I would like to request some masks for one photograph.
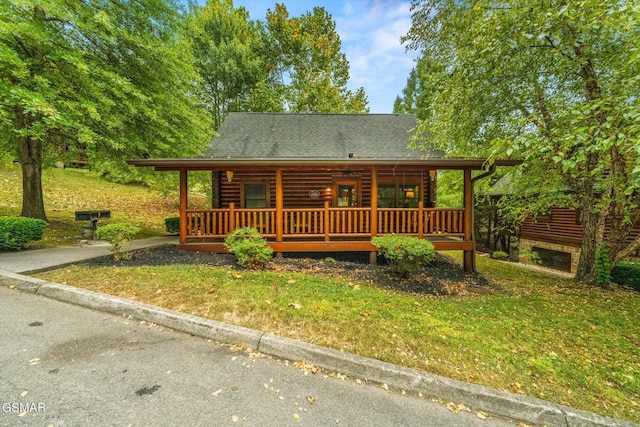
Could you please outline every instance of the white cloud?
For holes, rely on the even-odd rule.
[[[395,98],[402,90],[417,55],[414,51],[407,53],[399,39],[408,32],[411,25],[410,2],[353,0],[346,3],[342,15],[333,15],[339,33],[343,42],[343,49],[350,63],[351,86],[354,88],[362,86],[369,97],[371,112],[391,112]]]

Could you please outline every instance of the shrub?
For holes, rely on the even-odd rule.
[[[256,267],[262,265],[271,258],[273,251],[267,243],[266,239],[262,237],[257,229],[249,227],[245,227],[234,230],[225,240],[224,245],[230,253],[234,254],[239,265],[244,266]]]
[[[507,252],[499,251],[494,251],[491,256],[493,259],[500,260],[508,260],[509,258],[509,254],[505,253]]]
[[[173,217],[169,218],[166,218],[165,221],[166,231],[170,233],[175,233],[179,232],[180,222],[180,218],[178,217]]]
[[[432,243],[427,240],[409,236],[388,235],[372,238],[372,244],[378,248],[378,253],[384,256],[393,271],[402,276],[406,277],[418,271],[424,265],[433,261],[435,257],[435,251]]]
[[[7,250],[20,250],[26,248],[29,242],[34,241],[41,240],[47,225],[45,221],[38,219],[23,217],[0,217],[0,249]]]
[[[612,281],[620,285],[632,287],[636,290],[640,291],[640,263],[625,261],[621,261],[611,270],[611,281]]]
[[[519,257],[520,262],[527,264],[541,265],[542,261],[537,251],[533,251],[531,247],[525,247],[520,250]]]
[[[130,259],[129,255],[122,252],[122,246],[127,242],[132,239],[133,236],[140,231],[140,228],[132,224],[121,222],[113,222],[101,226],[96,229],[96,236],[101,240],[105,240],[111,243],[111,251],[114,252],[114,257],[117,259]]]

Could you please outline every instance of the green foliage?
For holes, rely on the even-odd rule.
[[[23,190],[28,196],[23,204],[23,211],[32,203],[38,205],[44,215],[42,195],[32,189],[39,188],[40,170],[59,161],[67,161],[85,155],[93,170],[114,172],[128,169],[123,159],[141,157],[146,151],[156,157],[171,157],[200,154],[211,135],[210,123],[199,100],[193,96],[193,86],[198,78],[192,67],[192,59],[183,39],[182,16],[173,0],[103,1],[89,0],[84,2],[20,0],[2,3],[0,12],[0,148],[18,155],[22,167],[31,172],[23,184]]]
[[[491,255],[491,257],[497,260],[508,260],[509,258],[509,254],[505,252],[501,251],[494,251]]]
[[[262,55],[263,45],[262,34],[256,24],[248,20],[248,14],[244,8],[234,8],[231,1],[219,0],[210,0],[202,7],[193,7],[188,20],[188,36],[193,54],[195,66],[201,78],[198,87],[198,96],[204,101],[217,129],[228,112],[249,110],[254,89],[267,78],[266,58]]]
[[[596,283],[602,285],[608,285],[611,281],[611,263],[610,252],[609,247],[605,244],[601,244],[597,249],[595,258],[596,260]]]
[[[577,278],[595,282],[595,241],[607,241],[613,265],[623,258],[628,247],[629,225],[640,220],[640,125],[640,99],[637,95],[640,72],[640,53],[628,43],[640,39],[640,10],[635,2],[626,0],[529,2],[524,0],[505,0],[499,7],[487,2],[457,2],[449,0],[415,0],[411,28],[405,39],[409,46],[423,53],[417,64],[421,101],[427,113],[416,132],[415,144],[434,143],[450,155],[499,157],[516,156],[525,160],[517,192],[509,203],[518,204],[518,218],[548,206],[568,206],[581,208],[584,236]],[[611,231],[605,239],[599,221],[611,220]],[[600,218],[600,212],[608,212],[612,217]],[[530,198],[533,188],[537,198]]]
[[[637,291],[640,291],[640,262],[623,261],[616,265],[611,272],[611,281],[620,285],[628,286],[633,288]]]
[[[249,227],[243,227],[235,230],[225,238],[224,244],[228,251],[236,256],[237,263],[242,266],[259,267],[271,258],[273,251],[267,243],[266,239],[262,237],[257,229]]]
[[[201,77],[197,87],[198,95],[205,103],[217,129],[228,112],[241,111],[361,113],[367,111],[367,99],[362,87],[353,92],[346,88],[349,77],[349,64],[341,48],[340,39],[331,16],[321,7],[314,7],[313,12],[291,18],[284,4],[276,4],[275,9],[268,11],[264,23],[249,20],[249,15],[244,7],[235,8],[230,0],[209,0],[202,8],[192,4],[188,20],[188,34],[196,68]]]
[[[378,248],[378,252],[385,257],[393,271],[398,274],[405,277],[417,272],[422,267],[435,259],[435,251],[432,243],[427,240],[411,236],[389,235],[385,235],[372,238],[372,244]]]
[[[539,265],[543,264],[537,251],[533,251],[531,247],[525,247],[520,249],[519,256],[520,262],[527,264]]]
[[[26,248],[29,242],[42,239],[45,230],[48,224],[45,221],[37,219],[22,217],[0,217],[0,249],[5,250],[20,250]]]
[[[124,222],[111,222],[97,228],[96,233],[97,239],[105,240],[111,243],[111,249],[116,259],[129,259],[129,255],[121,251],[124,244],[132,239],[140,230],[140,228],[132,224]]]
[[[268,11],[266,19],[265,45],[268,49],[268,54],[265,59],[270,68],[269,87],[273,94],[270,98],[282,98],[284,102],[283,109],[291,112],[310,113],[368,113],[368,101],[363,88],[358,88],[355,93],[347,88],[349,76],[349,63],[341,49],[341,41],[332,17],[323,7],[314,7],[312,11],[298,17],[290,17],[284,4],[276,4],[275,9]]]
[[[166,231],[170,233],[175,233],[179,231],[180,223],[180,218],[178,217],[170,217],[172,218],[167,218],[165,219],[165,223]]]

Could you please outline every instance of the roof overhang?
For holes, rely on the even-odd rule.
[[[154,159],[135,159],[127,160],[128,164],[139,167],[153,167],[158,171],[203,170],[254,169],[258,167],[265,169],[331,169],[368,168],[374,166],[388,166],[392,167],[401,166],[442,170],[447,169],[455,170],[462,169],[483,170],[489,168],[490,164],[487,159],[477,158],[436,158],[414,159],[360,159],[356,158],[342,159],[318,159],[290,158],[260,159],[223,159],[201,158],[162,158]],[[516,166],[522,164],[522,160],[498,160],[493,161],[494,166]]]

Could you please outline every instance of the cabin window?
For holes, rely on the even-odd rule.
[[[267,183],[261,182],[259,183],[245,183],[243,186],[243,200],[244,208],[252,209],[263,208],[268,208],[268,190]]]
[[[409,208],[417,208],[420,200],[420,187],[419,183],[382,183],[378,185],[378,208],[396,208],[400,207]]]

